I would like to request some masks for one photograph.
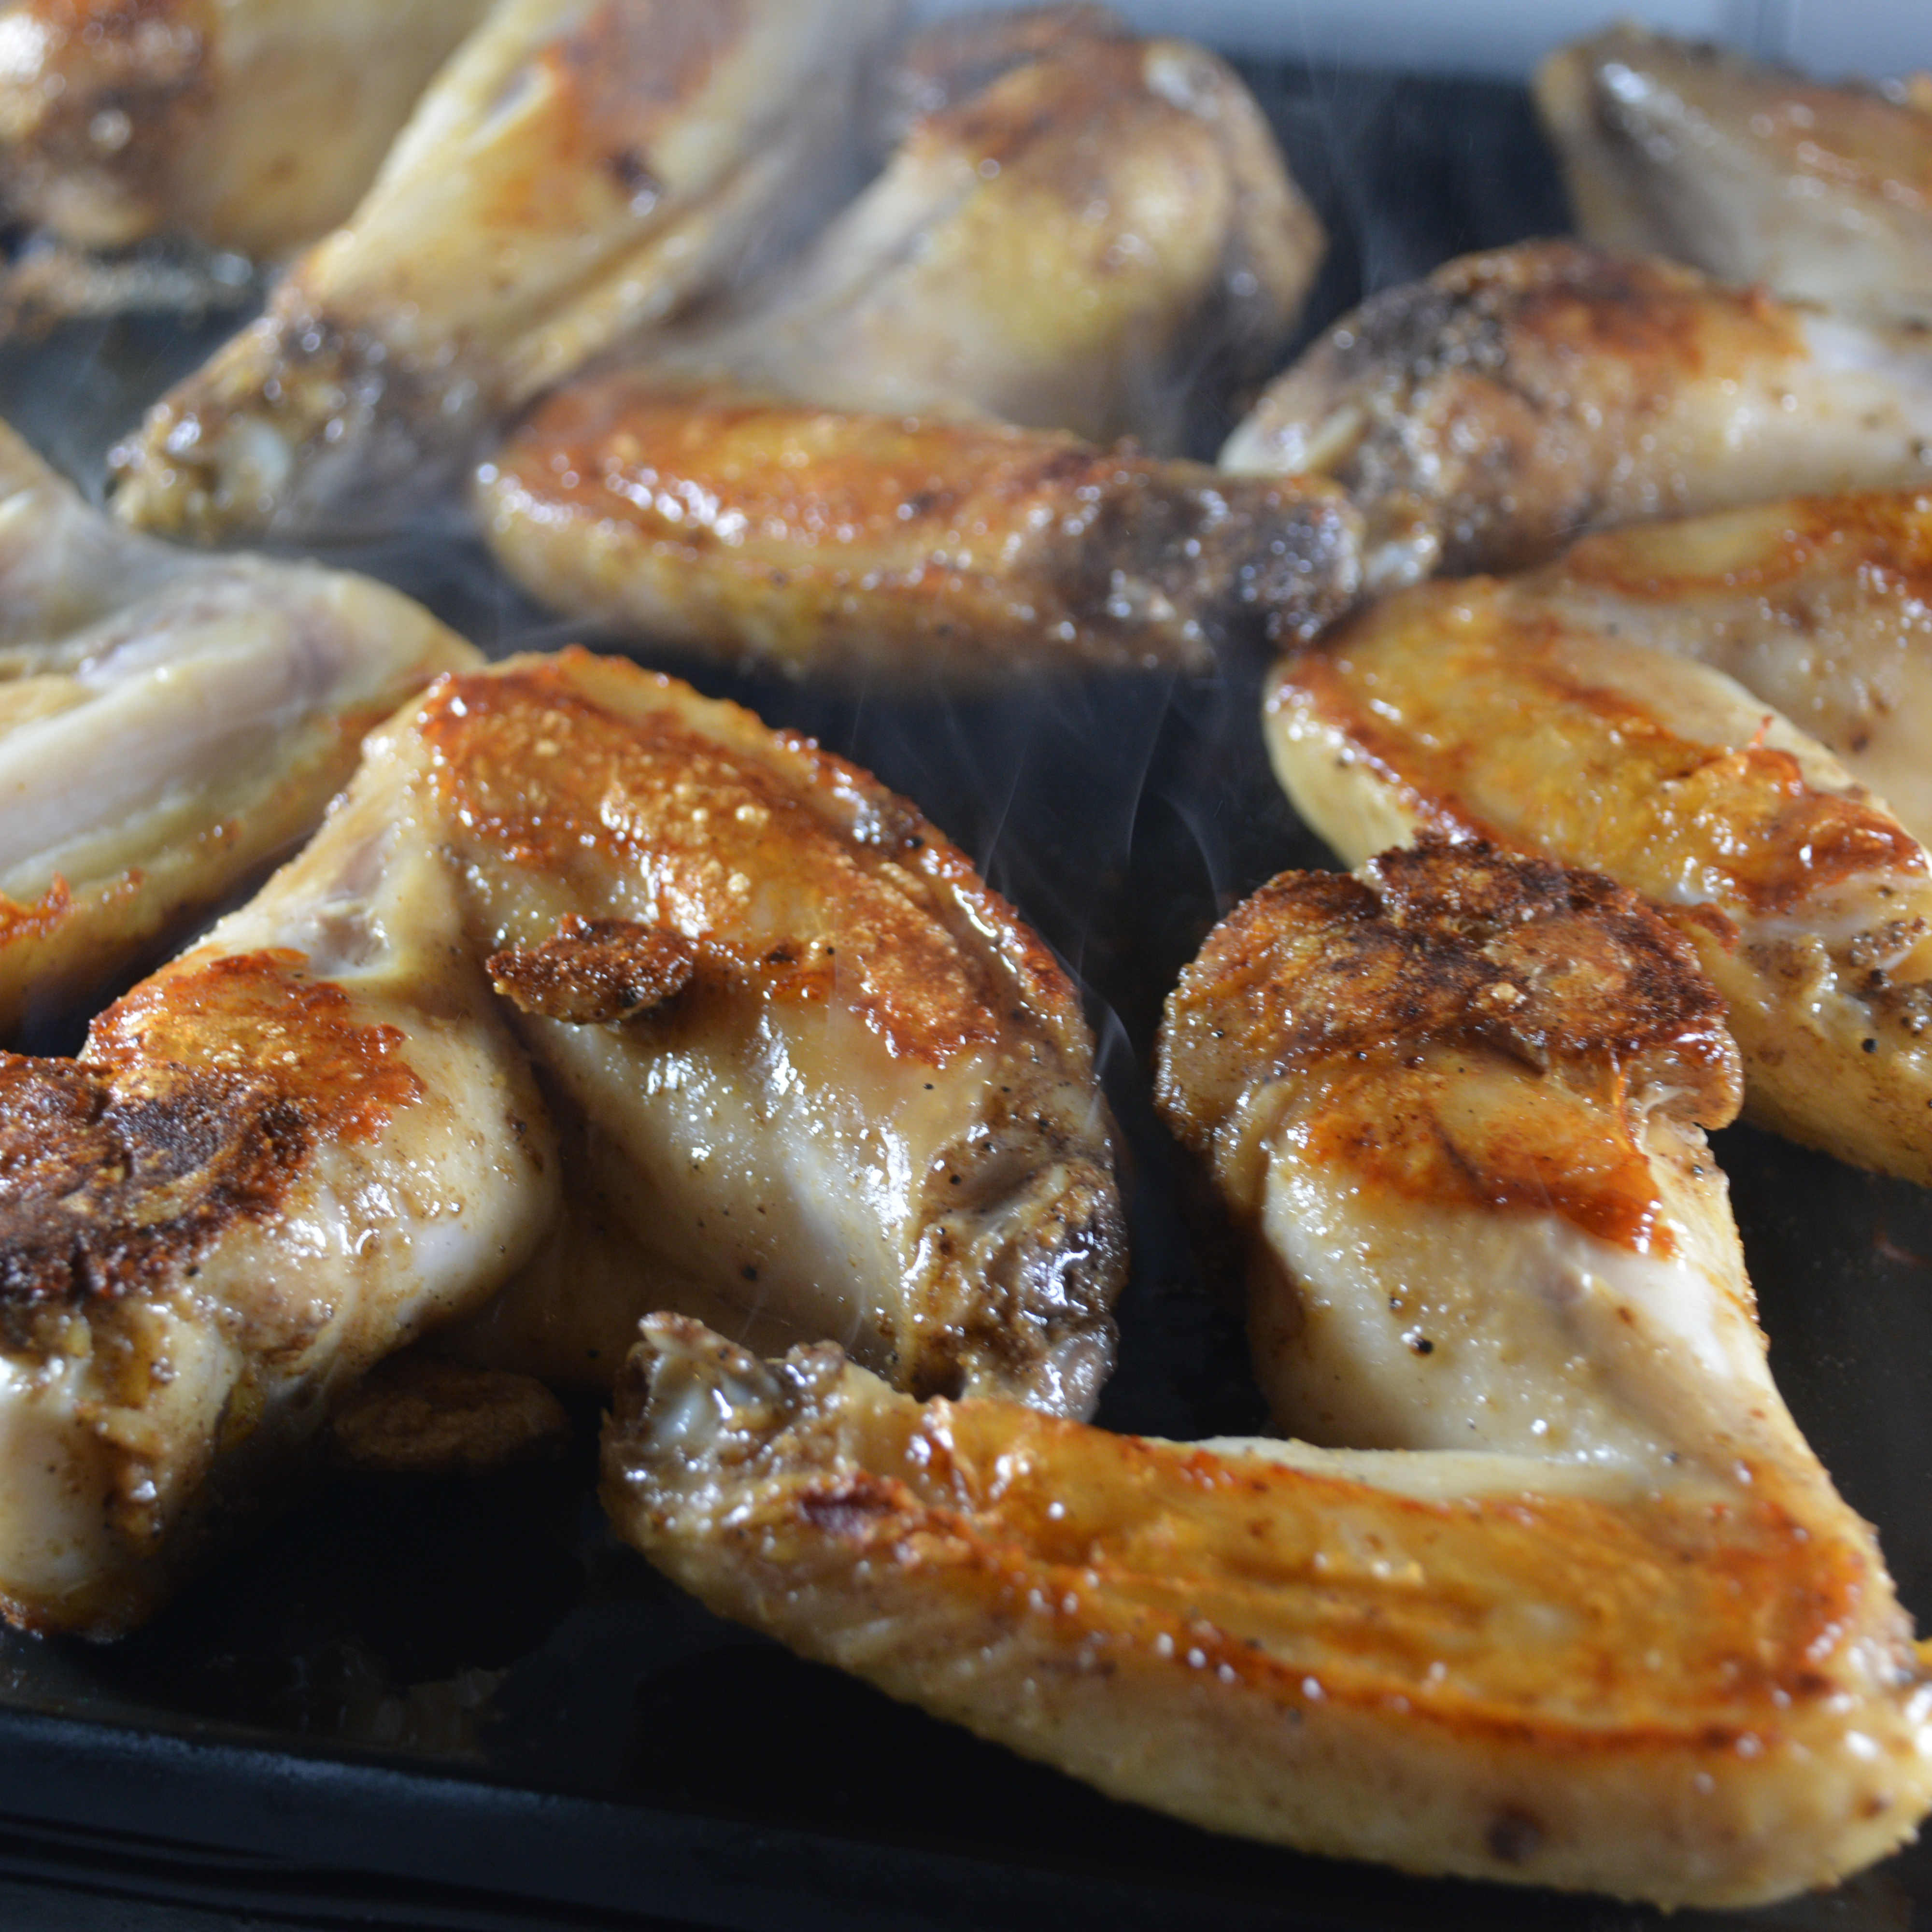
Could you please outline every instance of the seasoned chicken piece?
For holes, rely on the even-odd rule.
[[[1273,386],[1223,450],[1222,466],[1242,473],[1321,473],[1340,482],[1368,519],[1370,575],[1380,588],[1396,587],[1431,573],[1513,569],[1544,560],[1580,530],[1805,492],[1912,486],[1932,480],[1932,347],[1915,333],[1878,332],[1658,261],[1617,257],[1559,241],[1531,243],[1450,262],[1424,281],[1382,292],[1342,321]]]
[[[407,599],[374,581],[298,563],[193,558],[128,533],[90,506],[0,424],[0,1036],[35,1014],[80,1009],[88,992],[132,964],[186,916],[211,910],[315,827],[329,799],[353,770],[362,735],[440,671],[477,662],[473,650]]]
[[[80,250],[115,250],[157,236],[176,236],[251,256],[274,256],[316,238],[346,218],[374,178],[386,151],[436,68],[488,9],[484,0],[13,0],[0,11],[0,198],[8,214]]]
[[[977,424],[831,413],[732,395],[663,393],[644,372],[577,382],[551,399],[479,475],[479,502],[494,551],[512,578],[552,607],[620,631],[802,673],[985,680],[1070,666],[1209,668],[1223,646],[1307,635],[1352,603],[1360,582],[1356,517],[1337,490],[1286,479],[1230,479],[1202,465],[1085,446],[1064,434]]]
[[[882,174],[793,262],[724,311],[648,346],[653,368],[836,410],[904,414],[979,414],[1102,440],[1129,434],[1162,449],[1178,442],[1189,379],[1217,354],[1237,377],[1265,370],[1297,315],[1326,245],[1318,224],[1291,181],[1261,111],[1230,68],[1189,44],[1068,31],[1028,40],[994,26],[995,77],[918,120]],[[972,70],[950,41],[942,28],[938,64],[962,80]]]
[[[1417,587],[1357,615],[1277,670],[1266,701],[1266,734],[1276,770],[1302,817],[1345,856],[1358,859],[1429,829],[1484,836],[1604,872],[1670,910],[1725,998],[1748,1072],[1747,1112],[1759,1122],[1855,1162],[1932,1184],[1932,862],[1923,847],[1821,746],[1719,670],[1655,650],[1507,582],[1479,578]]]
[[[5,1616],[32,1628],[115,1635],[148,1615],[206,1543],[259,1501],[364,1371],[421,1330],[487,1298],[532,1250],[554,1216],[558,1172],[542,1102],[464,928],[458,881],[419,806],[422,745],[405,732],[374,737],[357,783],[305,853],[200,945],[100,1016],[76,1061],[0,1057],[0,1591]]]
[[[1810,299],[1880,324],[1932,320],[1932,115],[1922,111],[1923,92],[1822,86],[1790,71],[1625,24],[1550,56],[1534,88],[1544,126],[1560,154],[1579,227],[1586,238],[1608,248],[1671,254],[1732,282],[1762,281],[1783,296]]]
[[[426,748],[481,949],[532,1050],[588,1126],[588,1144],[570,1162],[574,1233],[490,1314],[475,1360],[558,1372],[608,1384],[644,1312],[667,1306],[768,1324],[791,1339],[833,1336],[915,1394],[982,1392],[1086,1414],[1112,1363],[1111,1304],[1124,1275],[1124,1232],[1089,1036],[1070,986],[1046,950],[916,810],[850,764],[626,662],[572,652],[440,685],[412,727]]]
[[[1217,932],[1172,1000],[1162,1052],[1162,1100],[1256,1240],[1257,1328],[1277,1400],[1346,1449],[1293,1442],[1180,1444],[1122,1437],[985,1402],[910,1403],[821,1345],[766,1365],[684,1320],[653,1317],[625,1374],[605,1446],[605,1501],[622,1533],[710,1606],[1105,1790],[1212,1827],[1409,1869],[1602,1891],[1667,1904],[1750,1904],[1832,1880],[1898,1845],[1932,1802],[1932,1693],[1870,1530],[1836,1497],[1771,1385],[1723,1190],[1698,1130],[1736,1106],[1737,1072],[1712,991],[1681,940],[1607,881],[1441,844],[1348,878],[1285,876]]]
[[[135,525],[204,540],[380,530],[423,511],[504,415],[633,329],[656,322],[730,278],[754,245],[782,233],[836,177],[862,59],[898,17],[895,0],[500,0],[424,95],[349,224],[304,255],[278,290],[269,313],[164,399],[119,454],[118,514]]]
[[[1694,658],[1726,674],[1837,756],[1857,782],[1884,800],[1920,844],[1932,843],[1932,496],[1916,493],[1796,500],[1692,519],[1647,525],[1580,542],[1552,566],[1511,590],[1516,609],[1547,608],[1559,621]]]

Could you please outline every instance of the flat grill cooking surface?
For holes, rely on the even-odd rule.
[[[1397,1877],[1224,1840],[1115,1804],[708,1616],[610,1537],[592,1494],[593,1414],[569,1461],[472,1483],[338,1480],[243,1544],[146,1632],[112,1648],[0,1637],[0,1872],[64,1874],[130,1892],[354,1922],[490,1926],[560,1922],[608,1923],[610,1911],[742,1927],[1174,1925],[1623,1929],[1657,1919],[1641,1910]],[[1087,989],[1109,1092],[1126,1133],[1136,1272],[1121,1307],[1123,1358],[1100,1418],[1112,1427],[1184,1437],[1252,1430],[1262,1420],[1238,1322],[1203,1278],[1178,1214],[1173,1156],[1148,1107],[1147,1069],[1161,1000],[1216,919],[1277,869],[1330,862],[1277,792],[1259,736],[1258,660],[1208,680],[1142,678],[1054,683],[1006,700],[905,702],[754,680],[640,653],[854,758],[920,803],[1061,953]],[[1932,1620],[1932,1196],[1737,1128],[1719,1136],[1780,1388],[1852,1505],[1876,1522],[1908,1608]],[[1304,332],[1452,255],[1561,228],[1561,190],[1522,91],[1500,85],[1248,70],[1335,242]],[[32,352],[0,349],[0,412],[83,480],[147,400],[228,331],[142,322],[73,329]],[[397,582],[494,654],[562,642],[567,634],[494,578],[475,546],[454,538],[410,551],[373,548],[330,558]],[[1721,1922],[1893,1932],[1932,1904],[1932,1854],[1908,1852],[1834,1896]],[[1226,424],[1202,423],[1199,452],[1211,454]]]

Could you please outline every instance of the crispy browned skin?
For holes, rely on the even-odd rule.
[[[1536,77],[1537,104],[1562,160],[1580,231],[1603,246],[1671,254],[1730,280],[1754,282],[1882,323],[1932,318],[1932,115],[1923,111],[1923,92],[1822,84],[1736,54],[1624,24],[1550,56]]]
[[[1549,596],[1540,580],[1475,579],[1416,587],[1358,614],[1278,670],[1267,701],[1267,732],[1276,769],[1304,818],[1346,856],[1358,860],[1429,827],[1486,838],[1604,872],[1670,909],[1724,994],[1749,1076],[1748,1110],[1762,1123],[1850,1160],[1926,1181],[1932,1173],[1932,859],[1897,818],[1820,746],[1731,679],[1693,661],[1646,648],[1640,632],[1583,597]]]
[[[1255,1123],[1240,1110],[1256,1082],[1292,1077],[1326,1082],[1315,1139],[1403,1196],[1478,1208],[1526,1205],[1556,1213],[1590,1234],[1627,1246],[1664,1239],[1657,1188],[1624,1100],[1651,1088],[1669,1090],[1672,1110],[1706,1126],[1725,1125],[1736,1114],[1743,1090],[1721,998],[1688,942],[1630,891],[1602,877],[1426,835],[1418,847],[1385,853],[1359,878],[1320,873],[1285,874],[1243,903],[1214,932],[1168,1004],[1156,1094],[1164,1117],[1184,1142],[1204,1154],[1228,1142],[1220,1180],[1246,1214],[1259,1213]],[[1523,1109],[1499,1134],[1458,1133],[1432,1116],[1426,1100],[1442,1067],[1473,1057],[1498,1056],[1615,1116],[1567,1123],[1565,1105]]]
[[[419,715],[453,845],[478,896],[478,938],[534,1050],[589,1122],[598,1149],[571,1169],[593,1216],[616,1225],[593,1268],[547,1262],[477,1325],[472,1356],[607,1384],[642,1312],[668,1303],[794,1335],[834,1334],[915,1391],[978,1390],[1084,1412],[1112,1364],[1111,1304],[1125,1267],[1106,1112],[1093,1084],[1090,1040],[1072,988],[1049,953],[915,807],[816,746],[622,662],[573,652],[442,684]]]
[[[1225,646],[1308,634],[1352,602],[1360,580],[1355,516],[1336,490],[1288,479],[1230,478],[1198,464],[1099,449],[1064,435],[974,424],[838,414],[730,396],[665,393],[634,372],[572,386],[538,411],[482,474],[479,501],[494,550],[510,573],[550,605],[619,630],[794,670],[988,680],[1063,667],[1205,668]]]
[[[16,0],[4,16],[7,59],[0,83],[0,194],[10,212],[80,249],[116,248],[160,234],[250,254],[278,254],[314,240],[350,213],[434,68],[487,10],[488,0]]]
[[[605,1440],[605,1503],[620,1532],[704,1603],[928,1709],[1100,1786],[1216,1828],[1407,1868],[1612,1892],[1671,1904],[1748,1904],[1806,1888],[1879,1856],[1908,1835],[1932,1788],[1920,1732],[1927,1701],[1906,1624],[1862,1525],[1770,1486],[1616,1492],[1516,1459],[1342,1457],[1133,1439],[985,1402],[912,1403],[822,1346],[764,1364],[686,1322],[654,1317],[626,1371]],[[1408,1460],[1460,1466],[1435,1490],[1379,1487],[1378,1466]]]
[[[1273,386],[1222,453],[1223,466],[1243,472],[1318,472],[1340,482],[1368,518],[1371,575],[1385,587],[1429,574],[1510,570],[1545,560],[1579,531],[1799,493],[1913,485],[1925,480],[1932,418],[1932,352],[1915,336],[1876,334],[1660,260],[1611,255],[1565,242],[1543,242],[1460,258],[1421,281],[1381,293],[1343,320]]]
[[[1604,629],[1723,670],[1832,752],[1922,844],[1932,841],[1932,496],[1915,491],[1801,498],[1696,518],[1655,523],[1585,539],[1512,595],[1522,606],[1540,605],[1560,620]]]

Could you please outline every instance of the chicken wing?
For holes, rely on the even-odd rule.
[[[100,1016],[76,1061],[0,1057],[0,1610],[28,1628],[116,1635],[148,1615],[206,1544],[259,1502],[361,1374],[429,1324],[480,1303],[531,1252],[554,1214],[558,1173],[542,1100],[464,930],[457,881],[416,803],[420,747],[406,734],[375,738],[353,790],[304,854],[202,943]]]
[[[605,1502],[622,1533],[710,1606],[1107,1790],[1220,1829],[1434,1872],[1598,1890],[1667,1904],[1753,1904],[1830,1880],[1892,1849],[1932,1803],[1932,1693],[1870,1532],[1836,1496],[1772,1388],[1723,1192],[1697,1129],[1736,1106],[1736,1070],[1712,988],[1662,922],[1606,881],[1441,844],[1348,878],[1282,878],[1217,932],[1172,1000],[1162,1052],[1163,1101],[1255,1238],[1262,1297],[1300,1310],[1306,1353],[1276,1393],[1330,1435],[1388,1448],[1129,1438],[980,1401],[914,1406],[820,1345],[766,1365],[682,1320],[653,1317],[625,1374],[605,1446]]]
[[[832,409],[900,414],[971,413],[1102,440],[1130,433],[1158,448],[1175,446],[1189,376],[1216,350],[1237,375],[1264,370],[1299,310],[1325,245],[1318,224],[1289,178],[1262,112],[1231,68],[1188,44],[1071,30],[1019,44],[994,27],[1004,64],[985,86],[920,118],[883,172],[794,263],[724,314],[650,346],[652,367]],[[970,69],[954,49],[942,64]]]
[[[1222,466],[1243,473],[1322,473],[1341,482],[1368,519],[1370,573],[1378,587],[1394,588],[1433,572],[1508,570],[1543,561],[1580,531],[1804,492],[1918,486],[1932,480],[1932,349],[1913,332],[1882,332],[1721,284],[1663,261],[1618,257],[1564,242],[1539,242],[1456,260],[1420,282],[1381,293],[1342,322],[1271,387],[1223,451]]]
[[[92,508],[0,424],[0,1036],[37,1013],[72,1011],[187,917],[214,909],[315,827],[328,800],[354,770],[361,736],[440,672],[478,662],[475,651],[406,598],[373,581],[303,564],[189,557],[124,532]]]
[[[1266,701],[1266,731],[1276,770],[1304,818],[1341,853],[1358,859],[1431,828],[1485,837],[1604,872],[1670,910],[1724,995],[1748,1072],[1748,1112],[1761,1123],[1852,1162],[1932,1184],[1932,862],[1923,847],[1822,748],[1719,670],[1654,650],[1502,580],[1479,578],[1418,586],[1360,614],[1278,669]]]
[[[608,1384],[644,1312],[668,1306],[770,1324],[788,1340],[832,1336],[915,1394],[988,1392],[1072,1413],[1088,1413],[1113,1360],[1110,1306],[1124,1274],[1124,1241],[1106,1108],[1094,1082],[1091,1042],[1071,988],[1049,954],[917,811],[848,764],[628,663],[573,652],[444,683],[418,714],[482,948],[532,1052],[588,1128],[571,1185],[584,1210],[564,1246],[491,1312],[472,1358],[515,1369],[538,1360]]]
[[[1064,434],[973,423],[832,413],[734,396],[665,392],[634,371],[572,385],[544,406],[479,476],[479,505],[494,552],[511,576],[550,606],[616,630],[798,672],[986,681],[1065,667],[1208,668],[1223,646],[1306,636],[1353,602],[1360,581],[1356,517],[1337,490],[1289,479],[1228,478],[1199,464],[1085,446]]]
[[[1812,300],[1881,325],[1932,320],[1932,119],[1912,90],[1820,86],[1793,73],[1625,24],[1551,56],[1538,75],[1534,92],[1544,125],[1561,156],[1579,227],[1586,238],[1609,248],[1672,254],[1731,282],[1763,282],[1780,295]]]
[[[1700,518],[1649,524],[1586,539],[1510,593],[1518,610],[1547,609],[1558,622],[1696,659],[1728,675],[1833,753],[1858,782],[1882,798],[1922,845],[1932,842],[1932,497],[1916,493],[1801,499]]]
[[[206,540],[366,530],[419,517],[504,414],[620,338],[716,289],[820,198],[850,134],[860,64],[898,15],[895,0],[500,0],[422,98],[350,224],[303,256],[278,290],[268,314],[158,404],[118,456],[118,513],[134,525]]]
[[[434,71],[487,10],[490,0],[13,0],[0,14],[0,200],[10,216],[78,250],[112,250],[158,236],[177,236],[252,256],[276,256],[316,238],[349,216]]]

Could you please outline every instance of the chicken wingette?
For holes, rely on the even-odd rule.
[[[1616,256],[1558,240],[1460,257],[1421,281],[1381,292],[1338,324],[1272,386],[1224,448],[1222,466],[1244,474],[1322,474],[1343,486],[1366,518],[1369,574],[1376,588],[1394,588],[1431,574],[1510,570],[1544,561],[1580,532],[1803,493],[1932,484],[1932,350],[1917,332],[1874,328],[1724,284],[1665,261]]]
[[[152,262],[112,261],[114,253],[158,240],[272,260],[316,240],[350,215],[436,68],[486,12],[490,0],[14,0],[0,10],[0,208],[38,237],[24,267],[7,278],[7,296],[52,310],[140,304],[182,283]],[[205,273],[184,285],[218,298],[224,280]]]
[[[1538,580],[1478,578],[1420,585],[1357,614],[1277,669],[1266,698],[1265,733],[1277,772],[1304,818],[1345,857],[1358,860],[1430,829],[1484,837],[1606,873],[1663,906],[1694,942],[1726,1001],[1748,1072],[1747,1112],[1756,1120],[1851,1162],[1932,1184],[1932,861],[1919,842],[1823,747],[1724,672],[1638,642],[1606,604],[1545,598]]]
[[[1561,157],[1580,231],[1602,246],[1672,255],[1732,282],[1755,283],[1882,325],[1932,320],[1932,118],[1923,81],[1888,88],[1825,85],[1735,53],[1623,24],[1550,56],[1538,74],[1534,90],[1544,126]]]
[[[1252,1240],[1256,1331],[1281,1422],[1325,1440],[1182,1444],[1118,1436],[987,1402],[909,1402],[821,1344],[764,1364],[681,1318],[653,1317],[626,1371],[605,1440],[605,1502],[622,1534],[712,1608],[1109,1792],[1214,1828],[1408,1869],[1605,1892],[1669,1905],[1756,1904],[1832,1880],[1900,1844],[1932,1802],[1932,1692],[1870,1532],[1837,1497],[1772,1386],[1723,1188],[1701,1134],[1736,1108],[1738,1072],[1716,994],[1681,937],[1608,880],[1440,842],[1345,877],[1285,875],[1216,932],[1171,1000],[1161,1048],[1161,1104]]]
[[[1338,490],[1290,478],[1229,478],[1199,464],[1083,444],[1067,434],[977,422],[837,412],[726,394],[667,392],[635,370],[578,382],[548,401],[478,474],[478,506],[494,553],[510,574],[547,604],[621,633],[800,674],[983,684],[1065,668],[1210,668],[1224,650],[1303,638],[1353,604],[1360,583],[1359,520]]]
[[[508,412],[616,341],[721,287],[820,201],[850,133],[862,63],[898,18],[891,0],[500,0],[419,100],[374,185],[344,226],[301,256],[277,289],[268,312],[156,405],[118,457],[117,512],[140,527],[208,542],[367,532],[424,516]]]
[[[212,911],[314,830],[330,798],[355,769],[361,736],[440,672],[477,663],[476,651],[405,597],[370,580],[294,562],[194,557],[128,532],[95,509],[0,424],[0,1038],[34,1017],[84,1012],[88,996],[158,946],[182,921]]]

